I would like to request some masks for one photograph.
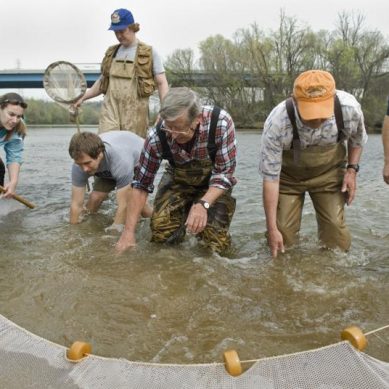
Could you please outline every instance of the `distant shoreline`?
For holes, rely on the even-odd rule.
[[[74,129],[78,127],[74,124],[70,123],[71,124],[61,124],[55,125],[43,124],[41,125],[37,124],[29,125],[27,122],[27,127],[32,129],[35,128],[65,128]],[[243,131],[252,132],[257,131],[262,132],[262,128],[238,128],[235,130],[239,131]],[[80,125],[80,128],[96,128],[97,130],[98,125]]]
[[[66,124],[59,124],[55,125],[45,124],[28,124],[27,122],[27,127],[30,128],[77,128],[77,126],[76,125],[72,123]],[[81,125],[80,128],[96,128],[99,126],[97,125]]]
[[[28,125],[27,123],[27,127],[32,129],[35,128],[62,128],[77,129],[76,125],[72,124],[66,124],[50,125],[46,124],[38,125],[40,124]],[[263,128],[236,128],[237,132],[255,132],[262,133]],[[370,134],[381,134],[381,128],[377,127],[373,128],[366,128],[367,133]],[[97,129],[98,125],[81,125],[80,128],[84,128],[88,129],[93,128]]]

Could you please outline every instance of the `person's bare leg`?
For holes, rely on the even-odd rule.
[[[145,218],[150,218],[153,212],[153,207],[147,202],[144,207],[142,211],[141,216]]]
[[[86,206],[86,208],[90,213],[94,213],[97,212],[103,201],[107,199],[108,195],[108,193],[102,192],[92,191],[89,196]]]

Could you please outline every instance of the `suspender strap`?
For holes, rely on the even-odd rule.
[[[344,123],[343,114],[341,106],[340,101],[337,95],[335,93],[334,104],[334,111],[338,132],[338,143],[344,140],[345,138],[344,131]]]
[[[297,163],[299,159],[300,149],[301,151],[301,146],[299,137],[296,123],[296,119],[293,101],[293,97],[289,97],[286,101],[286,107],[289,119],[292,125],[293,131],[293,136],[292,147],[294,151],[294,162]],[[344,131],[344,123],[343,114],[341,106],[340,101],[337,95],[335,93],[334,100],[334,111],[336,123],[338,131],[338,137],[337,139],[338,143],[345,139]]]
[[[115,58],[119,49],[121,45],[120,43],[115,49],[113,53],[112,58]]]
[[[293,138],[292,145],[294,156],[294,163],[298,163],[300,156],[301,145],[298,133],[298,129],[297,129],[295,112],[294,108],[293,99],[294,98],[290,97],[286,100],[286,107],[289,119],[292,125],[293,131]]]
[[[166,135],[166,134],[161,128],[163,120],[160,120],[157,125],[157,133],[160,139],[162,148],[162,159],[165,159],[169,161],[170,165],[174,167],[176,165],[175,164],[171,150],[167,142]]]
[[[215,163],[215,161],[217,149],[215,141],[217,123],[219,118],[220,112],[220,108],[216,106],[214,106],[211,117],[210,130],[209,129],[208,142],[207,148],[208,150],[208,154],[213,163]]]
[[[211,120],[209,132],[208,137],[208,146],[207,144],[208,155],[214,164],[216,156],[217,149],[215,141],[216,131],[217,124],[220,113],[220,108],[215,106],[213,109],[211,116]],[[168,160],[171,166],[175,167],[175,164],[171,150],[168,144],[165,132],[161,130],[162,120],[160,120],[157,125],[156,130],[157,128],[157,133],[160,139],[162,148],[162,159]]]

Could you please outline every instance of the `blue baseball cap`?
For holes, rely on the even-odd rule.
[[[117,31],[126,29],[129,25],[134,24],[134,19],[132,14],[129,10],[121,8],[114,11],[111,15],[111,25],[109,28],[109,30]]]

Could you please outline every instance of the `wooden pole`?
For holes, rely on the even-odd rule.
[[[31,209],[34,209],[35,207],[36,206],[24,198],[16,194],[15,193],[12,197],[16,200],[23,204]],[[0,186],[0,192],[4,192],[5,191],[4,187]]]

